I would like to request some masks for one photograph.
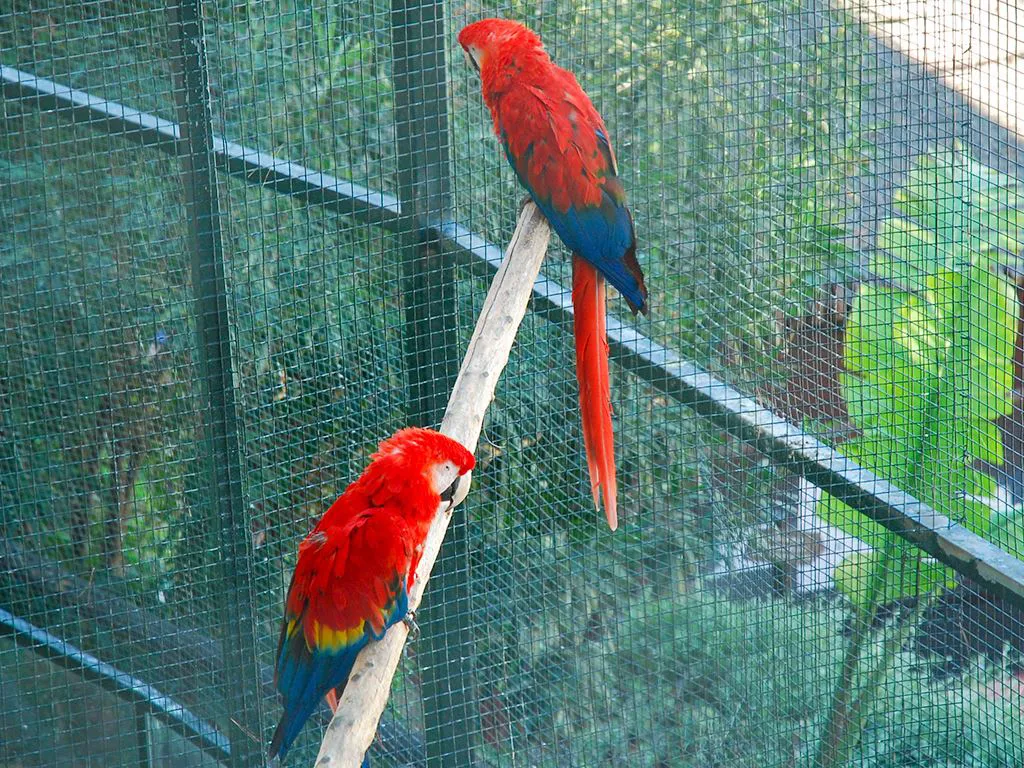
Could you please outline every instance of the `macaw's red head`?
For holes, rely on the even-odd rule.
[[[367,471],[372,474],[379,473],[389,478],[390,482],[400,484],[409,490],[420,488],[452,506],[461,501],[468,489],[468,483],[460,483],[460,479],[474,467],[475,460],[472,454],[461,444],[449,437],[432,430],[420,428],[407,428],[399,431],[380,444]],[[399,490],[392,485],[392,491]]]
[[[461,30],[457,38],[469,61],[480,74],[483,81],[485,96],[490,92],[500,92],[505,84],[516,73],[533,64],[550,62],[538,35],[520,23],[503,19],[489,18],[472,23]]]

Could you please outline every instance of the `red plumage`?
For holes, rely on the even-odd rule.
[[[328,696],[332,708],[345,685],[358,652],[372,639],[380,639],[389,627],[406,617],[408,596],[431,523],[438,512],[452,504],[460,478],[474,467],[473,455],[457,442],[430,429],[403,429],[381,444],[363,474],[334,502],[299,548],[298,559],[288,593],[279,643],[275,679],[286,709],[271,744],[270,754],[283,756],[322,697]]]
[[[485,19],[463,28],[458,40],[480,73],[484,99],[491,112],[495,130],[518,177],[574,257],[573,280],[574,327],[583,432],[595,505],[603,498],[610,528],[617,527],[615,463],[605,316],[604,278],[621,292],[634,312],[647,312],[647,290],[635,253],[637,240],[605,123],[571,72],[554,65],[537,35],[519,23],[500,19]]]

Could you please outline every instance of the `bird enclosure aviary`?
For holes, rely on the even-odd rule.
[[[420,0],[8,0],[0,4],[0,767],[269,765],[273,735],[293,700],[312,710],[288,735],[283,764],[374,768],[1024,766],[1024,242],[1018,6],[1004,0],[422,3]],[[328,613],[308,638],[301,602],[287,599],[301,544],[368,465],[382,441],[409,426],[440,430],[472,451],[472,480],[460,505],[429,469],[439,503],[421,555],[377,548],[354,555],[362,581],[333,580],[316,604],[364,627],[352,635]],[[290,659],[364,644],[337,702],[318,688],[289,693]],[[415,580],[390,580],[374,615],[358,586],[420,559]]]

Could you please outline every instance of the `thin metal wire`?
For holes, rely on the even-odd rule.
[[[281,605],[297,541],[363,465],[375,442],[420,413],[408,379],[440,399],[508,235],[522,192],[493,136],[474,72],[461,64],[454,36],[464,23],[496,13],[525,21],[542,35],[555,61],[574,70],[607,121],[634,213],[654,319],[610,323],[622,528],[611,536],[589,506],[567,329],[571,322],[565,255],[555,246],[486,425],[459,557],[445,566],[464,593],[426,599],[463,638],[445,648],[411,645],[374,758],[393,765],[1021,765],[1020,724],[1021,451],[1019,250],[1023,243],[1015,75],[1020,38],[1016,11],[1003,2],[952,7],[871,0],[828,5],[798,0],[450,6],[442,26],[422,28],[377,0],[202,4],[209,75],[206,156],[225,172],[209,187],[223,233],[223,301],[236,403],[217,409],[239,423],[244,506],[217,522],[204,513],[214,491],[202,473],[203,367],[188,275],[189,221],[175,161],[185,144],[175,123],[174,30],[159,4],[16,2],[0,12],[4,131],[0,131],[0,274],[0,505],[0,592],[5,608],[180,700],[203,719],[222,722],[232,674],[255,686],[229,716],[256,761],[278,712],[270,678]],[[98,691],[0,644],[0,763],[46,766],[61,749],[107,765],[189,765],[195,756],[135,710],[114,708]],[[405,290],[403,264],[426,241],[452,261],[417,267],[448,303]],[[409,230],[400,210],[421,194],[410,177],[450,179],[451,204],[424,203],[424,224]],[[225,550],[246,553],[239,621],[222,610]],[[296,746],[296,763],[310,758],[325,717],[319,712]],[[402,55],[402,43],[430,47],[429,62]],[[467,670],[458,680],[445,676],[453,660]],[[439,13],[435,2],[398,8]]]

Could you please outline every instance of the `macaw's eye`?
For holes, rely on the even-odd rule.
[[[457,476],[452,482],[440,495],[440,500],[448,502],[452,502],[459,484],[461,477]]]

